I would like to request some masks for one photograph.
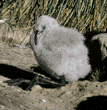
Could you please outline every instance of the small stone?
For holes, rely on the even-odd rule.
[[[35,85],[32,90],[33,91],[41,90],[43,88],[39,85]]]
[[[1,107],[2,109],[6,107],[2,105],[0,105],[0,109]]]
[[[21,90],[16,90],[19,92],[21,92]]]
[[[46,102],[46,100],[44,99],[42,99],[42,102]]]

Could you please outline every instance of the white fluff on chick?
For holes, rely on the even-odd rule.
[[[87,48],[84,44],[84,40],[85,40],[84,36],[75,29],[59,26],[58,22],[53,18],[49,16],[45,15],[43,15],[38,18],[33,31],[31,35],[30,42],[31,47],[38,62],[39,66],[51,76],[53,77],[60,76],[64,76],[66,81],[71,82],[77,81],[78,79],[83,78],[89,73],[91,68],[90,67],[88,56],[88,52]]]

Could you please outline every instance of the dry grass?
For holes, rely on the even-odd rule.
[[[9,29],[10,30],[9,32],[13,30],[13,31],[18,30],[19,32],[22,31],[26,33],[26,35],[29,34],[29,33],[33,26],[37,18],[42,15],[49,15],[57,19],[60,25],[71,27],[71,26],[77,28],[81,33],[85,33],[87,30],[90,31],[94,30],[97,31],[107,31],[107,0],[15,0],[5,0],[5,1],[1,10],[0,10],[1,12],[0,17],[1,15],[1,19],[8,19],[10,20],[6,23],[10,26]],[[17,33],[17,36],[20,40],[17,42],[21,42],[18,44],[23,44],[25,39],[29,36],[21,35],[19,37]],[[15,37],[16,40],[16,35],[11,34],[12,38]],[[21,36],[21,39],[20,38]]]

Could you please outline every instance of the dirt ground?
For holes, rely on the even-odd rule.
[[[8,82],[8,80],[14,80],[12,79],[22,78],[30,80],[34,77],[34,73],[32,73],[31,67],[35,65],[37,68],[37,73],[35,71],[35,74],[37,74],[41,72],[40,68],[37,67],[37,63],[33,55],[33,53],[31,49],[27,47],[15,46],[11,47],[6,44],[2,43],[0,43],[0,110],[96,110],[107,110],[106,104],[107,100],[107,81],[103,82],[92,82],[87,80],[79,81],[67,84],[63,87],[59,88],[53,88],[49,86],[41,87],[43,86],[36,85],[33,87],[31,91],[27,91],[24,89],[28,86],[27,85],[23,83],[22,85],[16,86],[10,86]]]

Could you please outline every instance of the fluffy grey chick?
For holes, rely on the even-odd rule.
[[[90,70],[90,66],[88,56],[88,51],[85,45],[84,44],[84,40],[85,40],[84,36],[75,29],[71,28],[67,28],[65,27],[59,26],[58,22],[53,18],[49,16],[43,15],[38,18],[33,31],[31,35],[30,42],[31,47],[37,60],[40,67],[50,76],[55,79],[60,81],[63,75],[63,81],[65,78],[65,81],[58,82],[62,85],[65,83],[61,84],[61,83],[66,81],[68,82],[72,82],[76,81],[81,78],[85,78],[86,74],[87,76]]]

